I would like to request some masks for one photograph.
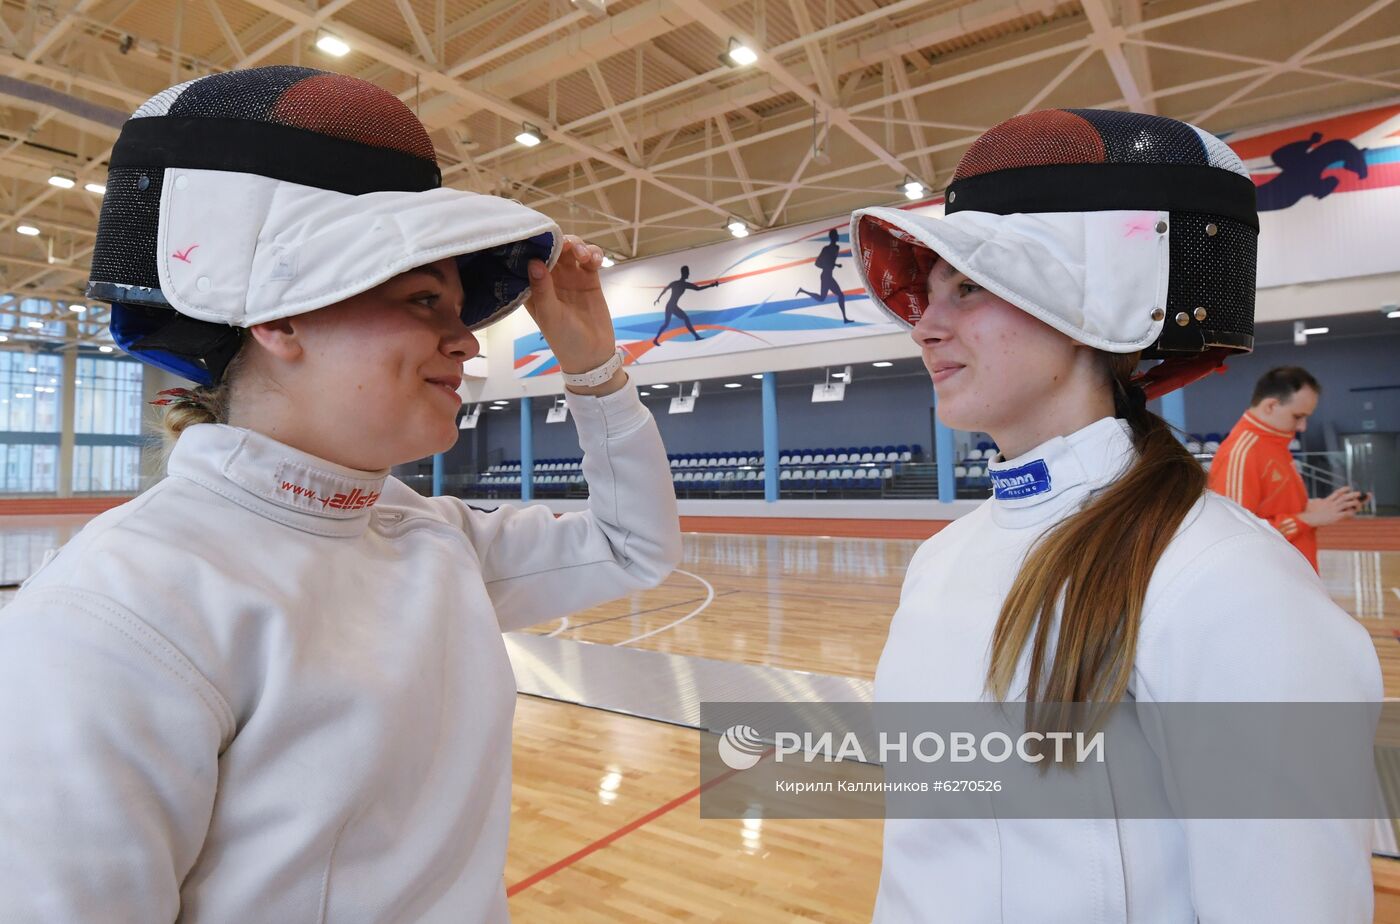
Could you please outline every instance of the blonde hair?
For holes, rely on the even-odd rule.
[[[245,350],[240,349],[228,363],[218,385],[176,390],[177,394],[164,406],[156,425],[164,447],[164,452],[167,458],[184,430],[194,425],[208,423],[228,423],[233,384],[243,364]]]
[[[1052,528],[1029,553],[1004,603],[992,639],[987,690],[1005,701],[1023,649],[1031,645],[1026,713],[1027,731],[1072,731],[1100,725],[1109,706],[1123,698],[1132,672],[1145,595],[1156,564],[1189,511],[1205,492],[1207,478],[1199,462],[1188,452],[1163,419],[1147,410],[1144,394],[1130,383],[1138,363],[1138,354],[1108,356],[1116,414],[1130,423],[1137,459],[1124,474],[1097,494],[1078,512]],[[1056,640],[1051,638],[1057,611],[1060,615]]]

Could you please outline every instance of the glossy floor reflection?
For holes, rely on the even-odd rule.
[[[669,921],[868,922],[878,881],[882,824],[877,820],[807,821],[705,820],[698,814],[698,735],[687,728],[521,695],[515,721],[512,833],[505,875],[515,921],[577,924]],[[686,535],[683,565],[660,587],[529,630],[566,639],[856,678],[872,678],[915,541],[711,535]],[[1367,627],[1378,648],[1388,696],[1400,696],[1400,552],[1322,551],[1322,577],[1332,599]],[[84,516],[0,519],[0,574],[8,584],[20,581],[82,525]],[[1377,922],[1400,922],[1400,864],[1377,860]],[[0,604],[13,597],[13,590],[0,590]]]

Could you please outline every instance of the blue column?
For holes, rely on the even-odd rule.
[[[954,451],[953,430],[944,425],[935,413],[935,458],[937,469],[938,501],[946,503],[956,500],[956,485],[953,472],[954,466]],[[937,401],[935,392],[934,405],[936,411]]]
[[[444,453],[436,453],[432,458],[433,463],[432,472],[432,496],[442,496],[444,464]]]
[[[1187,429],[1184,393],[1182,389],[1178,389],[1161,397],[1161,415],[1171,426],[1184,433]]]
[[[520,402],[521,475],[521,498],[525,501],[533,500],[533,446],[532,423],[532,403],[530,397],[523,397]]]
[[[762,381],[762,406],[764,449],[764,469],[765,499],[769,504],[779,500],[780,472],[779,466],[780,447],[776,383],[776,374],[772,372],[765,372]]]

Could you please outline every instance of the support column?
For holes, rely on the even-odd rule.
[[[442,496],[444,464],[444,453],[435,453],[432,458],[432,496]]]
[[[528,396],[520,399],[521,481],[521,500],[526,501],[533,500],[533,464],[532,401]]]
[[[71,497],[73,493],[73,473],[75,449],[75,422],[77,365],[78,355],[76,347],[70,347],[62,352],[62,373],[60,437],[57,465],[56,493],[60,497]]]
[[[779,501],[780,477],[780,445],[777,403],[777,391],[776,374],[772,372],[765,372],[762,381],[762,402],[765,502],[771,503]]]
[[[1178,389],[1161,397],[1161,415],[1166,422],[1183,434],[1187,432],[1186,413],[1183,389]]]
[[[943,503],[950,503],[956,499],[956,484],[954,476],[954,447],[953,430],[944,425],[938,418],[936,413],[937,399],[935,391],[934,402],[935,459],[937,474],[938,500]]]

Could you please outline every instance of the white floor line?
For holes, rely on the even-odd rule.
[[[715,597],[715,592],[713,587],[708,581],[696,574],[678,569],[675,573],[684,575],[694,579],[699,582],[706,588],[707,597],[698,607],[686,615],[670,623],[615,644],[619,646],[625,646],[650,637],[673,628],[697,616],[708,607]]]
[[[554,637],[568,629],[570,623],[569,616],[561,617],[560,626],[545,635],[545,637]]]

